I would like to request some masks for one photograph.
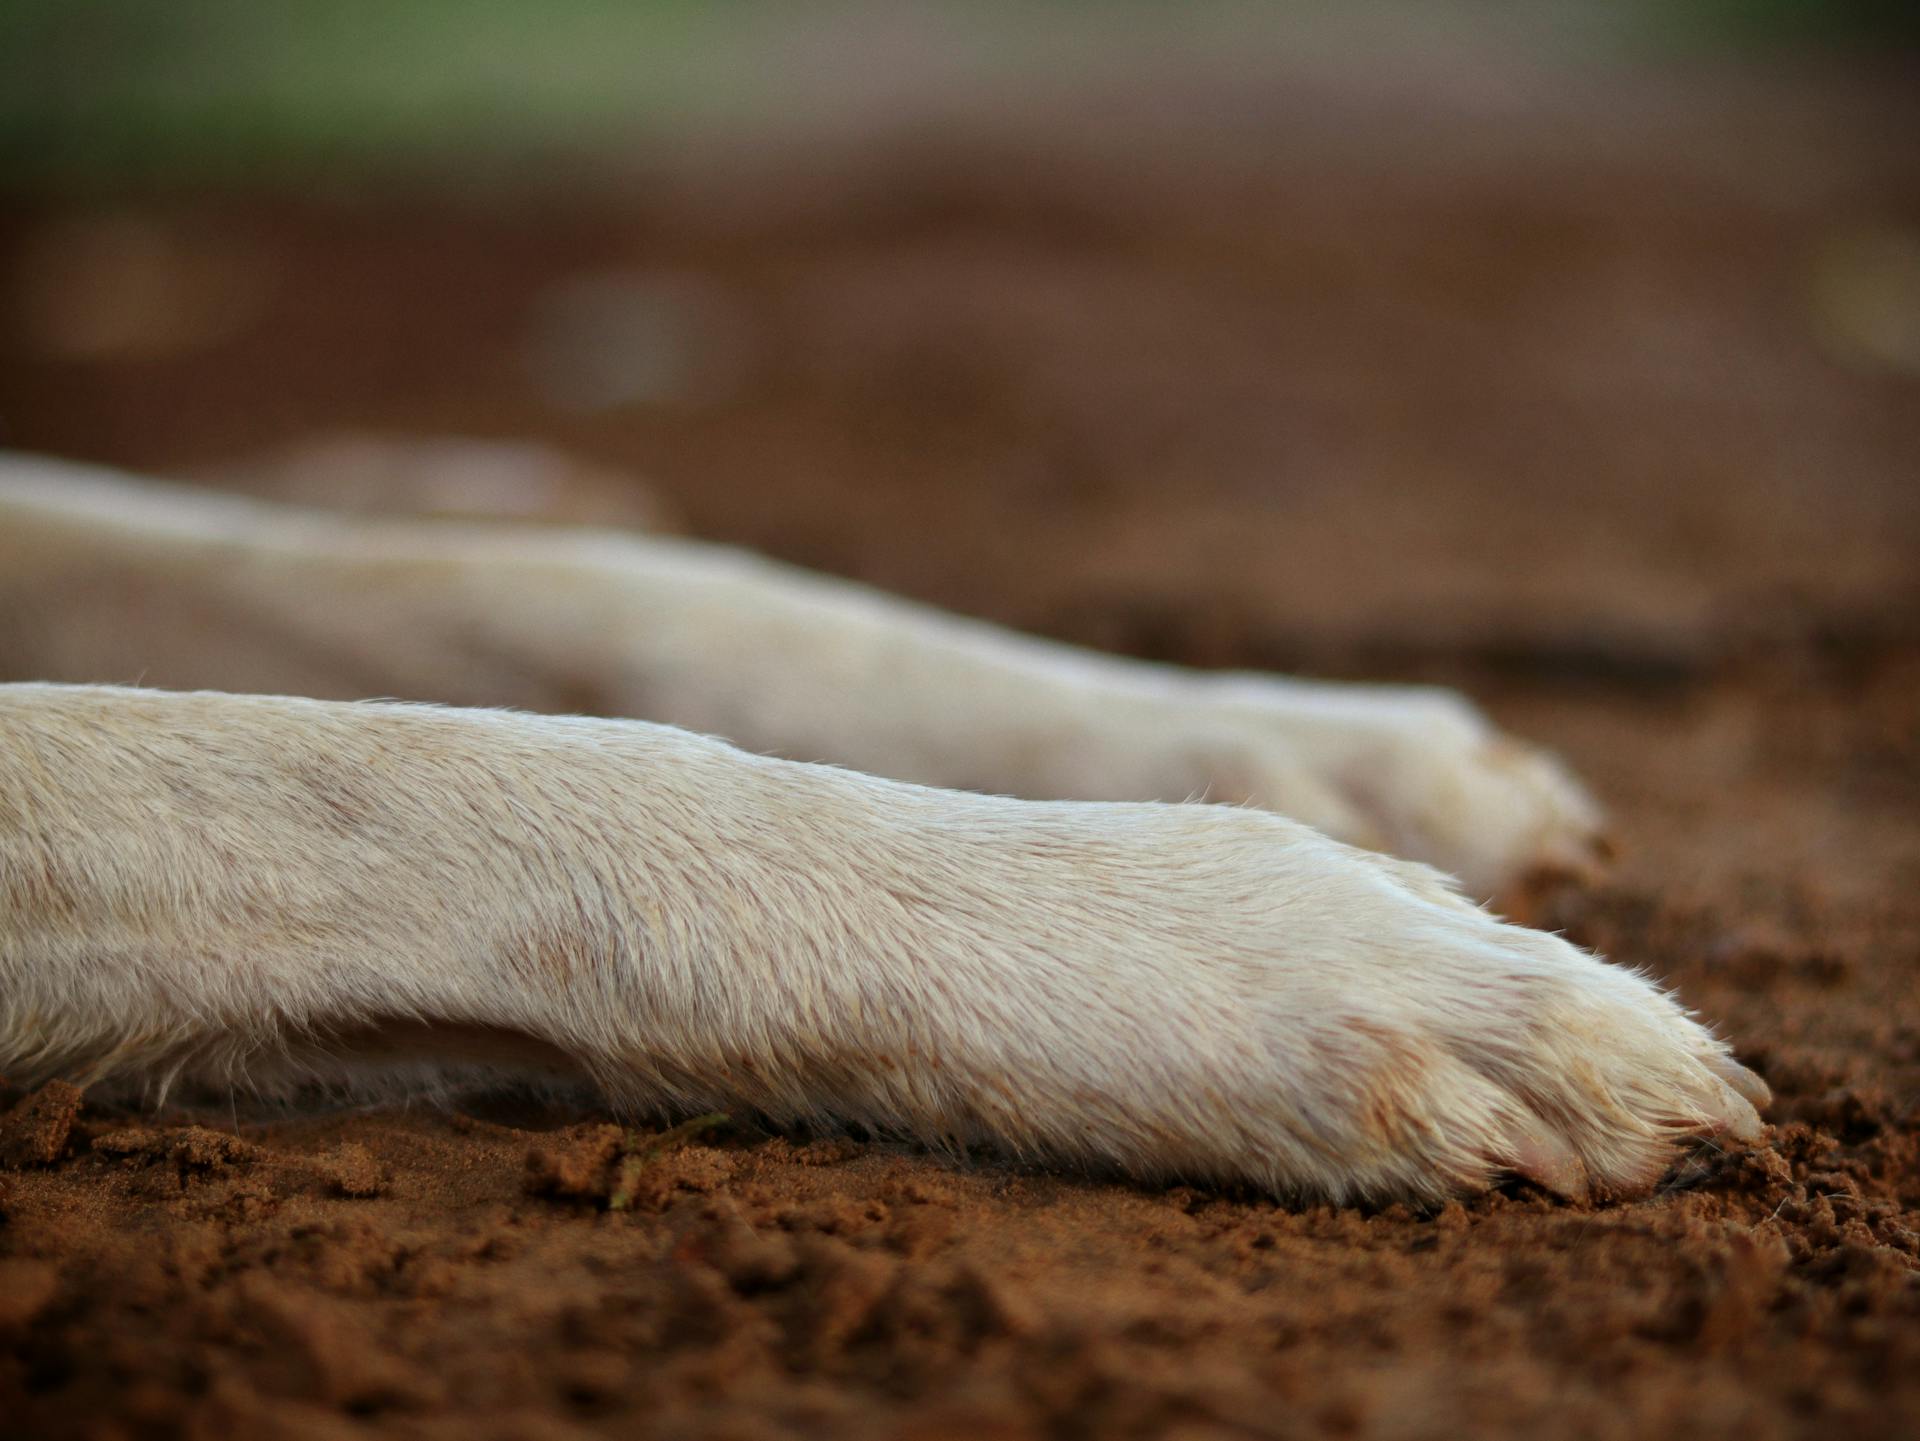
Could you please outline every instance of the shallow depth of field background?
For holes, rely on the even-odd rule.
[[[503,476],[546,476],[556,517],[667,524],[1048,635],[1170,661],[1460,685],[1514,731],[1560,749],[1609,806],[1623,856],[1610,876],[1503,898],[1515,914],[1662,976],[1776,1089],[1769,1145],[1689,1157],[1646,1202],[1582,1210],[1516,1186],[1437,1214],[1289,1208],[1257,1196],[1134,1187],[737,1122],[657,1158],[634,1205],[610,1205],[631,1131],[505,1099],[321,1115],[142,1113],[0,1085],[0,1416],[43,1436],[1647,1436],[1910,1435],[1920,1426],[1920,91],[1912,6],[1751,0],[1650,4],[706,4],[14,2],[0,8],[0,444],[338,504],[497,505]]]

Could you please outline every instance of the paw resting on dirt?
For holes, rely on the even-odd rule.
[[[1633,1195],[1650,1189],[1690,1138],[1758,1139],[1768,1089],[1668,995],[1638,975],[1589,955],[1557,937],[1506,924],[1460,899],[1438,875],[1419,866],[1348,851],[1365,877],[1326,875],[1295,931],[1344,948],[1316,964],[1313,1005],[1299,1006],[1284,988],[1275,995],[1273,1054],[1305,1067],[1298,1104],[1302,1165],[1313,1175],[1317,1152],[1327,1163],[1324,1190],[1341,1197],[1472,1192],[1511,1172],[1569,1198]]]
[[[1404,952],[1402,978],[1381,976],[1371,994],[1372,1023],[1356,1027],[1349,1087],[1360,1150],[1384,1138],[1390,1152],[1416,1153],[1455,1188],[1469,1190],[1485,1185],[1487,1161],[1571,1198],[1641,1194],[1658,1181],[1685,1140],[1725,1135],[1750,1143],[1763,1131],[1756,1108],[1769,1100],[1766,1084],[1731,1058],[1728,1048],[1647,979],[1578,950],[1558,937],[1501,923],[1486,913],[1435,893],[1437,879],[1415,867],[1389,862],[1383,867],[1416,908],[1444,907],[1452,916],[1402,914],[1390,933]]]
[[[1249,1181],[1278,1194],[1348,1201],[1443,1197],[1476,1191],[1516,1173],[1570,1198],[1637,1195],[1653,1186],[1691,1138],[1758,1139],[1768,1089],[1657,985],[1545,933],[1509,925],[1466,901],[1431,869],[1345,846],[1273,815],[1208,807],[1167,807],[1161,852],[1174,860],[1149,912],[1104,938],[1084,929],[1085,959],[1103,991],[1084,1013],[1056,1014],[1050,1061],[1027,1092],[1033,1106],[1050,1108],[1070,1150],[1097,1124],[1094,1150],[1140,1174]],[[1061,1072],[1058,1057],[1089,1056]]]

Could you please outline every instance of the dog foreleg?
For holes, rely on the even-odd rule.
[[[627,1106],[748,1109],[776,1118],[832,1117],[902,1134],[1147,1175],[1247,1181],[1283,1194],[1436,1198],[1514,1169],[1567,1193],[1648,1186],[1685,1135],[1756,1132],[1761,1086],[1662,991],[1551,936],[1505,925],[1460,899],[1433,871],[1348,848],[1280,816],[1228,807],[1028,802],[919,788],[837,769],[770,759],[665,726],[487,711],[29,684],[0,687],[0,1070],[19,1080],[393,1083],[393,1047],[457,1067],[476,1037],[506,1039],[495,1064],[583,1074]]]

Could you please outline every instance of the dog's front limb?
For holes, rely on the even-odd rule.
[[[1580,864],[1597,827],[1593,804],[1552,760],[1499,735],[1456,695],[1424,689],[1316,684],[1258,675],[1208,675],[1113,657],[1027,637],[721,547],[643,537],[338,516],[147,483],[20,457],[0,463],[0,676],[354,698],[373,695],[642,717],[724,736],[756,751],[837,763],[918,783],[1036,798],[1253,802],[1350,840],[1437,864],[1485,895],[1532,864]]]
[[[1656,988],[1546,935],[1507,926],[1460,900],[1429,870],[1350,849],[1278,816],[1226,807],[1036,803],[932,790],[751,754],[670,727],[414,706],[32,685],[0,686],[0,1069],[17,1079],[381,1084],[422,1078],[392,1052],[458,1067],[476,1041],[502,1040],[494,1064],[578,1071],[630,1106],[750,1108],[776,1118],[819,1117],[1141,1175],[1243,1180],[1280,1192],[1337,1197],[1440,1196],[1514,1168],[1566,1191],[1648,1185],[1684,1134],[1755,1131],[1758,1085]]]

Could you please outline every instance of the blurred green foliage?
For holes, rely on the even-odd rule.
[[[521,153],[592,141],[597,134],[691,104],[724,78],[688,63],[697,54],[721,54],[710,38],[726,26],[725,8],[681,0],[113,0],[0,0],[0,165],[8,179],[131,180],[182,173],[202,180],[244,175],[275,160],[307,168],[352,167],[389,157],[429,162],[448,151]]]
[[[1692,0],[1669,7],[1665,12],[1672,21],[1700,33],[1738,40],[1795,41],[1848,44],[1909,43],[1920,37],[1920,5],[1913,0]]]
[[[216,183],[275,174],[359,173],[370,168],[431,174],[457,157],[464,177],[492,162],[509,167],[533,157],[585,153],[674,119],[752,115],[764,102],[766,67],[782,64],[777,38],[801,34],[814,14],[834,17],[834,36],[858,42],[858,6],[810,9],[769,0],[60,0],[0,0],[0,186],[83,188],[184,180]],[[1584,46],[1601,34],[1622,45],[1834,44],[1913,40],[1920,31],[1920,0],[1554,0],[1528,7],[1511,0],[1447,0],[1447,12],[1501,27],[1568,19]],[[987,0],[948,7],[942,38],[1018,57],[1023,37],[1043,27],[1122,30],[1138,23],[1252,25],[1352,10],[1325,0],[1277,4],[1208,0],[1176,9],[1138,0]],[[1361,0],[1374,22],[1400,14],[1428,23],[1436,10],[1409,0]]]

